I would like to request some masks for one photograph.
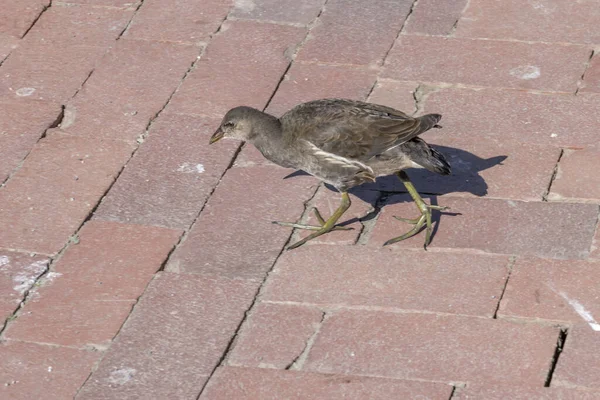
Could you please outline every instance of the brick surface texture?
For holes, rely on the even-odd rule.
[[[23,0],[3,2],[0,14],[0,399],[180,399],[184,400],[459,399],[600,399],[600,133],[600,8],[595,0],[396,0]],[[289,252],[285,247],[311,232],[274,225],[273,220],[318,225],[314,207],[327,217],[339,206],[340,194],[310,175],[270,163],[251,144],[228,140],[208,145],[226,110],[243,104],[280,116],[299,103],[322,98],[351,98],[393,107],[409,115],[442,114],[441,126],[420,136],[446,157],[453,173],[444,177],[416,167],[406,171],[426,202],[451,208],[433,215],[433,241],[424,251],[425,232],[382,248],[382,244],[412,228],[394,217],[415,218],[419,213],[403,184],[394,174],[350,190],[352,205],[339,222],[352,230],[335,230]]]

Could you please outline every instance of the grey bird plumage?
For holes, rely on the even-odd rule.
[[[423,168],[444,175],[450,174],[450,166],[442,155],[417,136],[435,127],[441,118],[440,114],[430,114],[415,118],[392,108],[375,104],[344,99],[323,99],[300,104],[278,118],[253,108],[241,106],[231,109],[225,116],[219,128],[211,138],[211,144],[224,137],[249,141],[269,160],[280,166],[302,170],[330,184],[344,194],[351,188],[370,181],[375,181],[376,177],[390,175],[411,167]],[[288,226],[305,227],[298,224],[287,224]],[[421,211],[425,211],[415,199]],[[334,228],[330,222],[329,230]],[[405,184],[405,179],[399,175]],[[426,206],[428,211],[432,206]]]

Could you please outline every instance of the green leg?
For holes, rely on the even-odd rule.
[[[404,171],[398,171],[397,175],[403,183],[421,213],[420,217],[413,219],[407,219],[396,217],[394,218],[414,225],[414,227],[406,233],[404,235],[391,239],[384,243],[384,246],[404,240],[413,236],[421,230],[423,226],[426,226],[426,236],[424,246],[425,250],[431,241],[432,227],[431,210],[447,210],[449,207],[443,207],[426,204],[418,193],[408,176]]]
[[[322,225],[322,226],[315,229],[313,227],[296,224],[284,225],[289,226],[298,227],[302,229],[307,229],[316,230],[316,231],[305,238],[287,247],[287,251],[298,247],[313,239],[326,233],[341,227],[336,227],[335,224],[348,209],[351,203],[347,192],[342,192],[342,201],[340,205],[332,215],[330,218],[325,221],[321,216],[319,212],[315,209],[315,213],[317,218]],[[282,225],[285,223],[277,223]]]

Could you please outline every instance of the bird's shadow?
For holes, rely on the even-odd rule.
[[[437,196],[453,193],[469,193],[479,197],[487,195],[488,185],[480,172],[501,164],[507,158],[506,154],[485,159],[467,151],[447,146],[430,145],[444,155],[452,168],[452,173],[446,177],[421,169],[408,169],[407,172],[411,180],[422,197],[430,199],[430,204],[437,205]],[[373,183],[364,184],[350,190],[351,194],[370,204],[375,210],[388,205],[403,202],[412,202],[410,195],[398,196],[394,195],[408,192],[397,176],[391,175],[380,177]],[[441,212],[434,212],[432,216],[435,223],[434,235],[439,223]],[[307,174],[303,171],[296,171],[283,178],[286,179]],[[358,218],[352,218],[339,225],[346,225],[355,222]],[[381,197],[373,196],[372,191],[381,192],[385,195]],[[460,215],[457,213],[444,211],[444,215]],[[374,217],[374,213],[363,218],[363,221]],[[326,185],[330,190],[337,191],[333,187]]]

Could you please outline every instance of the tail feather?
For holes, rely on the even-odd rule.
[[[428,159],[429,163],[429,169],[427,166],[423,166],[430,171],[438,173],[442,175],[449,175],[451,172],[451,167],[443,155],[436,150],[430,147],[431,155]]]

